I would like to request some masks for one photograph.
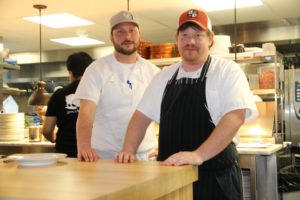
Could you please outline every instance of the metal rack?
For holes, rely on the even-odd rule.
[[[2,57],[3,57],[2,53],[2,49],[0,49],[0,112],[4,111],[3,110],[3,93],[8,93],[12,92],[14,95],[16,91],[12,91],[3,87],[3,72],[4,74],[6,70],[20,70],[20,66],[18,65],[13,65],[5,63],[2,62]],[[0,35],[0,46],[3,46],[3,39]]]

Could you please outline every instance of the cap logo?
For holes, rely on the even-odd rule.
[[[124,18],[129,20],[133,20],[133,17],[131,13],[123,13]]]
[[[198,11],[196,10],[192,10],[188,11],[188,17],[192,17],[193,18],[198,16]]]

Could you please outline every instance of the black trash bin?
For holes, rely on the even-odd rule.
[[[279,170],[278,183],[279,191],[281,195],[281,199],[284,200],[296,200],[300,199],[300,165],[298,165],[298,159],[300,159],[300,155],[294,154],[294,161],[292,165],[289,165]]]

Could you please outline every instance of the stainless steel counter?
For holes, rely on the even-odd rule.
[[[270,155],[280,150],[281,148],[282,150],[282,144],[274,144],[267,147],[263,148],[248,147],[246,148],[241,148],[237,147],[237,149],[239,154],[254,155]]]
[[[37,142],[29,142],[28,139],[23,139],[25,140],[15,141],[0,141],[0,154],[4,155],[8,155],[16,153],[38,153],[55,152],[55,144],[47,141]]]
[[[249,170],[250,174],[250,186],[251,200],[258,200],[262,199],[267,200],[278,200],[278,194],[277,187],[278,189],[277,172],[277,163],[276,152],[282,149],[282,144],[275,144],[265,148],[238,148],[239,158],[239,164],[243,170]]]

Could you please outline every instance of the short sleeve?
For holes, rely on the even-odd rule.
[[[47,110],[45,116],[49,116],[47,117],[53,116],[57,116],[59,111],[58,112],[59,107],[57,105],[59,104],[58,100],[59,102],[59,96],[58,94],[61,89],[60,89],[56,91],[52,94],[52,95],[48,103]]]
[[[75,95],[73,102],[75,105],[79,105],[79,100],[84,99],[92,101],[96,103],[98,102],[101,94],[102,82],[102,80],[100,70],[101,66],[101,62],[99,63],[93,62],[85,71],[83,77],[82,77],[77,89]]]
[[[237,64],[233,62],[229,62],[229,64],[223,72],[222,76],[222,80],[220,84],[220,97],[221,101],[222,115],[223,115],[233,110],[240,109],[246,109],[246,117],[245,121],[248,121],[257,117],[258,113],[255,103],[253,100],[251,91],[245,75],[241,68]]]
[[[167,83],[169,79],[176,69],[177,69],[175,65],[174,67],[167,68],[167,67],[156,74],[150,83],[145,91],[143,96],[139,104],[138,105],[137,110],[141,112],[148,117],[154,121],[158,123],[159,123],[160,119],[160,113],[162,100],[164,91]]]

